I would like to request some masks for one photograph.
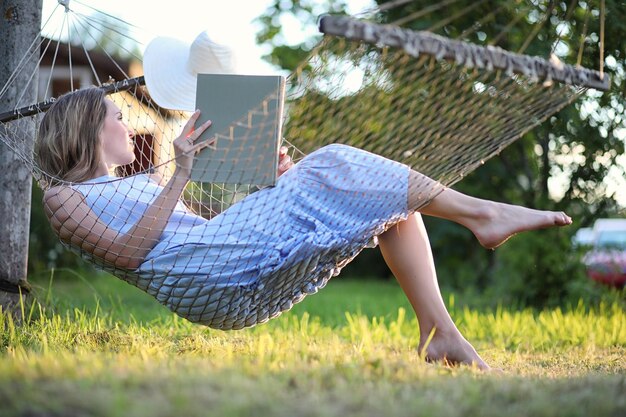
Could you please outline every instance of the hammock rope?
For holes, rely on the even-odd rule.
[[[375,245],[377,235],[407,216],[407,166],[434,180],[418,184],[425,205],[444,187],[452,185],[534,127],[569,104],[590,88],[603,91],[610,87],[607,74],[549,59],[513,53],[493,45],[483,46],[401,26],[450,6],[459,6],[460,0],[449,0],[414,11],[392,24],[381,24],[382,16],[410,2],[398,0],[359,15],[369,19],[327,15],[320,20],[320,30],[324,35],[307,60],[287,79],[285,120],[267,110],[278,97],[270,94],[224,132],[217,132],[214,148],[237,161],[221,183],[189,182],[159,241],[138,266],[125,269],[93,249],[115,245],[114,239],[104,232],[95,242],[64,238],[66,246],[102,269],[142,289],[184,318],[220,329],[237,329],[268,321],[322,287],[363,249]],[[23,70],[27,58],[40,53],[39,66],[50,65],[48,80],[39,80],[39,102],[25,104],[20,96],[14,108],[0,112],[0,139],[28,165],[42,188],[51,192],[60,207],[67,207],[78,195],[106,228],[122,236],[140,224],[141,216],[158,223],[158,215],[149,218],[150,202],[158,198],[160,186],[172,177],[176,164],[172,143],[189,117],[188,113],[160,108],[151,98],[143,79],[104,48],[90,31],[99,29],[126,36],[115,17],[74,12],[67,1],[60,3],[65,14],[57,39],[65,38],[67,48],[44,37],[34,41],[13,74]],[[135,162],[117,169],[120,177],[109,176],[77,181],[43,169],[29,151],[22,143],[33,138],[26,125],[36,122],[57,102],[55,82],[64,68],[70,73],[69,89],[74,91],[76,78],[86,73],[117,106],[135,132]],[[281,123],[291,159],[301,162],[279,179],[276,187],[262,188],[240,181],[258,169],[257,152],[240,152],[261,141],[260,135]],[[482,6],[482,2],[469,2],[457,12],[429,26],[435,32]],[[460,31],[462,39],[475,33],[506,7],[502,6],[485,15],[471,27]],[[66,215],[79,226],[92,218],[77,208]],[[104,39],[132,57],[126,42],[105,35]],[[552,1],[543,20],[534,27],[533,38],[542,30],[552,14]],[[504,37],[516,21],[501,29],[495,39]],[[0,92],[0,98],[9,92],[13,76]],[[82,31],[86,33],[79,46],[72,43]],[[527,38],[519,50],[523,51],[531,44]],[[101,72],[104,61],[110,73]],[[581,7],[574,0],[568,8]]]

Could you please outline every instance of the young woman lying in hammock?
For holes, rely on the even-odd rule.
[[[418,318],[422,348],[433,328],[434,336],[426,348],[428,359],[489,367],[459,332],[447,311],[439,291],[432,255],[421,214],[446,218],[469,228],[484,247],[493,249],[518,232],[554,226],[570,225],[571,219],[562,212],[541,211],[474,198],[446,188],[406,166],[364,151],[341,145],[330,145],[312,153],[293,166],[286,156],[281,157],[282,174],[276,186],[259,190],[210,220],[194,215],[179,202],[189,178],[194,155],[207,144],[194,142],[210,123],[192,130],[199,113],[194,114],[173,143],[176,155],[176,171],[163,188],[143,174],[122,179],[110,175],[112,168],[134,161],[132,135],[116,105],[95,87],[63,95],[48,111],[40,126],[37,148],[38,167],[62,180],[45,192],[44,205],[52,226],[62,241],[149,293],[182,316],[212,327],[230,329],[253,325],[273,317],[324,285],[340,268],[376,237],[385,259],[413,307]]]

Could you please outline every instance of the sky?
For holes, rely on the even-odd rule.
[[[273,0],[178,0],[170,1],[142,0],[69,0],[69,5],[73,10],[91,13],[90,7],[119,18],[138,27],[133,36],[145,46],[153,38],[159,36],[167,36],[190,42],[205,29],[213,40],[231,46],[235,52],[238,66],[247,73],[257,73],[261,74],[276,72],[275,68],[260,58],[269,51],[255,44],[255,36],[260,27],[252,21],[264,12]],[[316,33],[316,27],[304,27],[293,17],[281,21],[289,40],[296,43]],[[43,0],[42,21],[45,21],[59,3],[57,0]],[[373,4],[372,0],[349,0],[350,11],[357,12]],[[54,14],[55,18],[49,24],[52,28],[60,24],[63,14],[63,8],[59,7]]]

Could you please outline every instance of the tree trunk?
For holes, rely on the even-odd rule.
[[[32,180],[31,167],[2,141],[0,141],[0,307],[5,311],[11,311],[19,320],[21,297],[28,293],[27,271],[29,224]],[[35,40],[37,46],[41,22],[42,0],[2,0],[0,23],[0,89],[5,86]],[[21,69],[0,98],[0,112],[11,110],[19,105],[35,103],[37,96],[37,68],[39,52],[28,57],[22,64]],[[15,122],[11,122],[10,130],[0,125],[0,135],[11,134],[11,143],[17,147],[22,155],[32,155],[34,142],[35,119],[31,117]]]

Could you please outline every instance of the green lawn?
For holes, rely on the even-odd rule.
[[[328,416],[417,416],[626,416],[626,313],[618,302],[590,308],[581,305],[566,310],[512,311],[503,308],[492,311],[479,311],[455,306],[450,297],[451,313],[462,331],[489,363],[504,370],[500,373],[483,373],[467,367],[453,369],[422,363],[416,350],[418,335],[416,322],[398,287],[392,282],[363,281],[336,278],[324,289],[279,318],[255,328],[231,332],[215,331],[178,319],[145,294],[108,276],[77,277],[50,280],[47,276],[36,280],[39,303],[25,313],[32,319],[19,328],[4,316],[0,341],[0,416],[9,416]]]

